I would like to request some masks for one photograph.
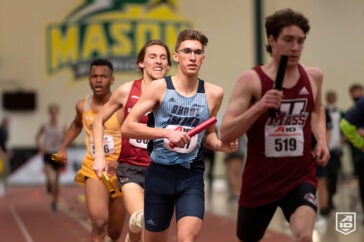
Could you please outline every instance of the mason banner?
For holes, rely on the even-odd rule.
[[[179,32],[184,29],[192,27],[192,23],[177,14],[178,6],[176,0],[107,0],[85,0],[86,2],[69,13],[62,22],[55,24],[51,24],[46,28],[47,64],[47,70],[49,74],[54,74],[63,69],[72,69],[76,79],[86,76],[88,72],[89,65],[94,58],[106,58],[112,62],[116,71],[124,72],[137,71],[136,58],[138,52],[145,42],[151,39],[159,39],[163,41],[173,50],[173,45]]]

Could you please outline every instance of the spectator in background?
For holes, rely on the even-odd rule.
[[[4,192],[5,194],[5,183],[6,183],[4,179],[6,179],[8,167],[8,160],[10,157],[9,152],[7,148],[8,134],[9,123],[10,121],[9,117],[5,116],[2,119],[0,126],[0,197]]]
[[[349,141],[350,148],[351,148],[354,170],[355,174],[358,179],[359,192],[362,211],[364,208],[364,138],[364,103],[363,86],[360,84],[354,84],[350,86],[349,91],[351,97],[355,104],[345,115],[341,120],[340,127],[346,137]],[[364,220],[361,221],[364,223]]]
[[[44,170],[46,178],[46,188],[48,193],[52,194],[52,201],[51,206],[53,211],[57,211],[57,205],[59,194],[59,180],[60,172],[65,168],[65,164],[54,161],[51,159],[52,153],[56,152],[60,148],[63,141],[65,137],[67,130],[67,125],[59,120],[59,115],[60,109],[58,104],[52,102],[48,107],[49,120],[41,125],[36,135],[36,142],[39,152],[39,153],[43,155],[44,163]]]
[[[349,87],[349,94],[354,104],[364,95],[363,87],[361,84],[355,83]],[[359,151],[355,148],[351,142],[348,142],[348,144],[350,148],[353,168],[354,170],[354,175],[358,175],[357,173],[356,164],[355,160],[357,160],[356,156],[360,155],[360,151]]]
[[[331,131],[330,138],[328,144],[330,153],[330,157],[328,161],[327,168],[327,179],[328,201],[328,212],[335,208],[333,197],[336,193],[337,189],[338,175],[340,170],[341,164],[341,158],[343,153],[342,149],[343,139],[342,134],[340,128],[340,121],[343,114],[337,107],[337,94],[334,90],[329,90],[326,94],[326,102],[327,104],[325,108],[326,114],[331,120]]]
[[[9,136],[9,128],[10,118],[8,116],[4,116],[2,119],[0,126],[0,147],[5,153],[8,152],[7,147],[7,143]]]
[[[354,83],[356,84],[352,84],[349,88],[349,92],[350,96],[354,103],[355,103],[362,97],[364,92],[363,93],[364,88],[363,85],[362,85],[358,83]]]

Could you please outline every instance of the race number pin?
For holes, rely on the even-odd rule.
[[[345,235],[347,235],[355,231],[356,229],[356,212],[336,212],[336,230],[341,233]]]

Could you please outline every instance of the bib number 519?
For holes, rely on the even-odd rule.
[[[297,143],[296,139],[291,138],[287,138],[283,139],[280,138],[276,139],[275,140],[275,151],[279,152],[284,151],[295,151],[297,147]]]

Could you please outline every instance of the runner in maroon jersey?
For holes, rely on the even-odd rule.
[[[95,120],[94,126],[95,159],[93,165],[93,169],[100,178],[102,172],[107,169],[106,165],[104,152],[102,144],[103,130],[103,125],[110,116],[116,111],[120,109],[124,110],[123,122],[128,115],[131,109],[139,99],[142,92],[153,80],[163,78],[171,65],[171,59],[169,50],[165,43],[159,40],[151,40],[146,43],[139,53],[137,59],[137,63],[142,73],[142,79],[128,82],[122,85],[114,91],[110,99],[104,106]],[[141,241],[141,233],[143,225],[144,189],[144,178],[147,166],[151,163],[147,150],[147,140],[130,139],[126,137],[122,136],[122,149],[118,160],[119,164],[117,172],[123,195],[125,207],[130,216],[129,225],[129,232],[125,240],[126,242]],[[146,125],[148,120],[147,113],[140,122]]]
[[[277,12],[267,18],[265,24],[268,41],[267,49],[272,58],[270,62],[242,73],[236,82],[230,101],[221,125],[221,140],[225,143],[229,142],[246,133],[248,137],[247,159],[243,177],[241,193],[239,203],[237,234],[241,241],[259,241],[264,235],[265,231],[277,208],[281,207],[285,217],[290,224],[292,235],[295,241],[312,241],[312,236],[316,215],[316,164],[325,165],[329,157],[329,153],[326,141],[325,118],[323,105],[321,99],[321,89],[324,76],[319,68],[300,65],[299,61],[310,26],[306,17],[301,14],[290,9],[284,9]],[[285,72],[282,91],[273,89],[275,76],[276,76],[281,55],[288,55],[287,67]],[[315,150],[311,154],[311,130],[317,140]],[[269,115],[268,109],[278,109],[274,116]]]

